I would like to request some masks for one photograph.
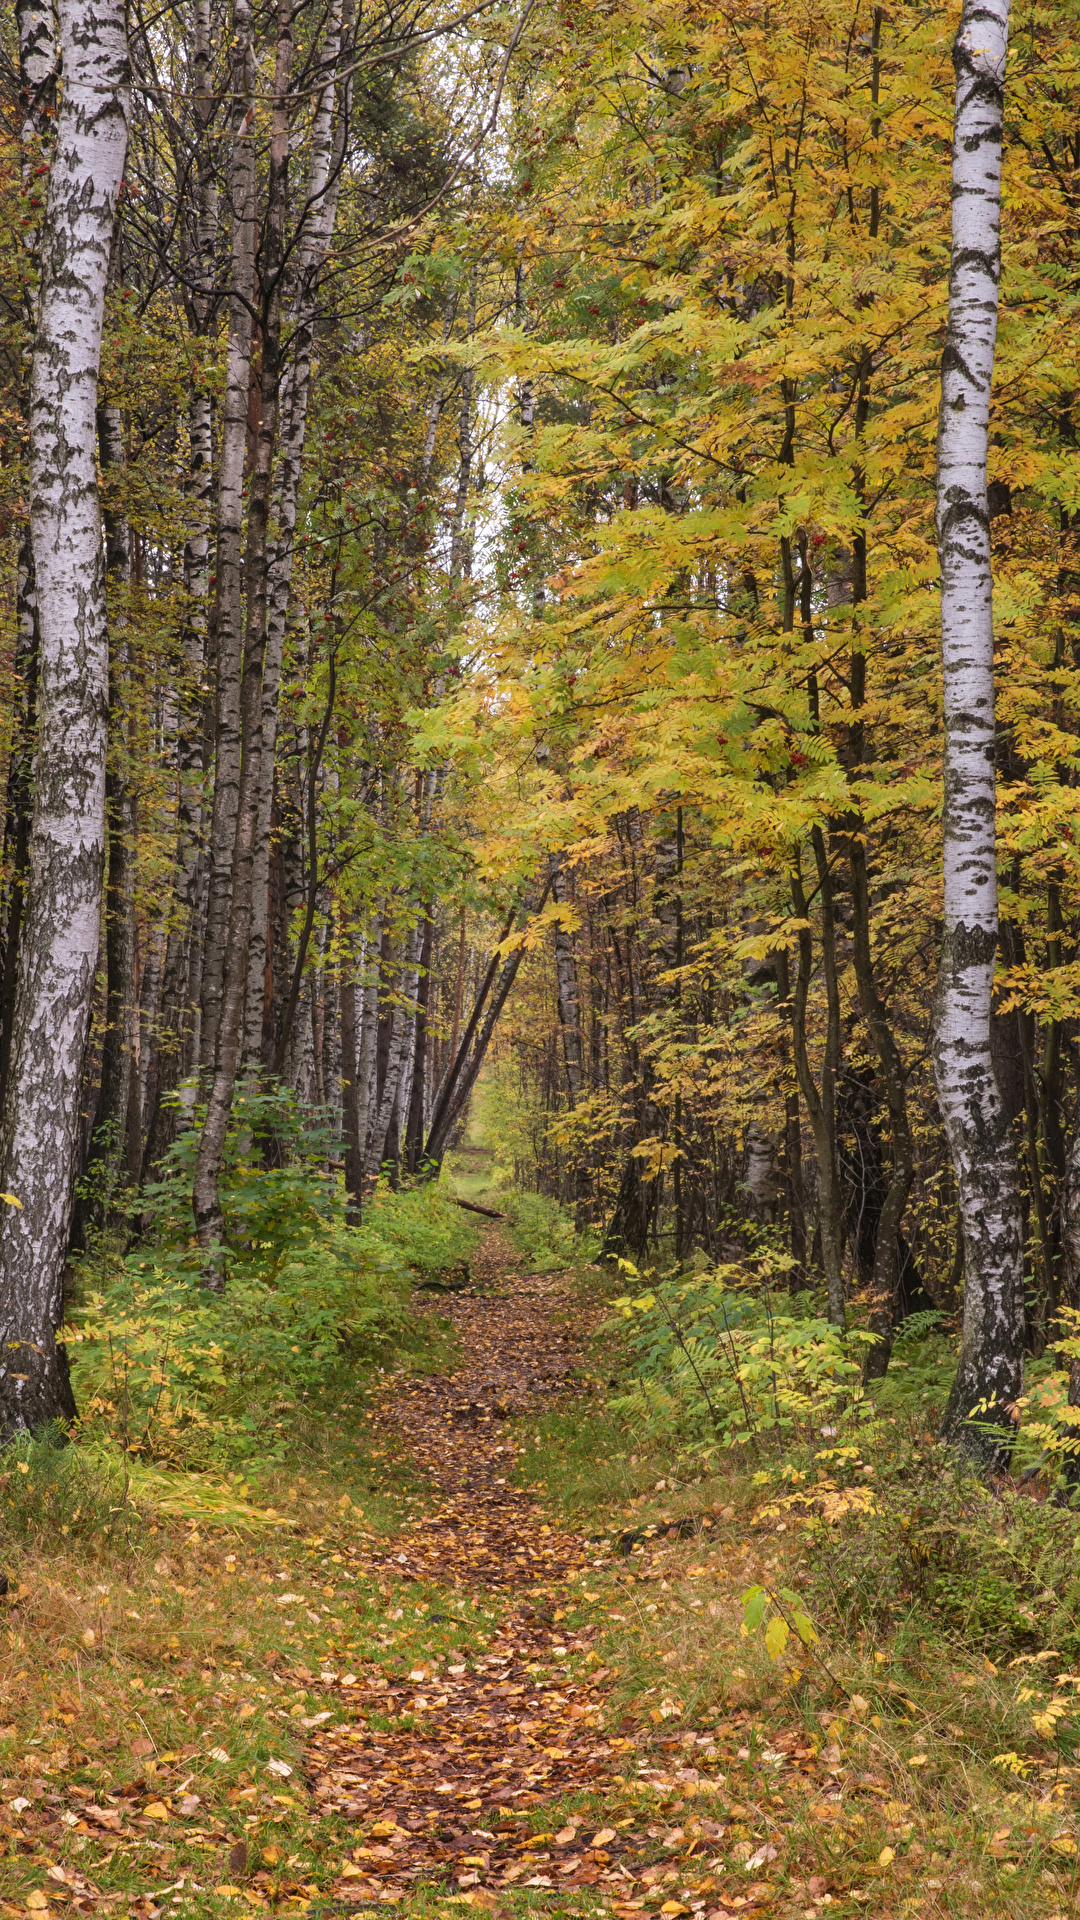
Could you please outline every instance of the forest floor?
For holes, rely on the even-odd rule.
[[[57,1538],[14,1569],[0,1656],[0,1909],[4,1914],[119,1913],[162,1915],[409,1913],[701,1915],[710,1920],[868,1915],[1062,1916],[1080,1911],[1074,1770],[1028,1782],[1005,1779],[991,1766],[994,1668],[979,1656],[864,1653],[862,1668],[825,1644],[830,1671],[780,1669],[740,1633],[742,1592],[757,1580],[775,1581],[796,1551],[782,1524],[763,1515],[752,1477],[682,1483],[619,1451],[595,1368],[605,1355],[592,1335],[605,1307],[596,1273],[537,1273],[496,1227],[484,1235],[466,1293],[423,1297],[422,1308],[450,1319],[458,1349],[452,1371],[384,1377],[368,1403],[344,1408],[296,1473],[262,1489],[278,1501],[261,1533],[161,1519],[95,1558]]]

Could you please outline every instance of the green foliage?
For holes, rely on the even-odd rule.
[[[743,1631],[748,1637],[763,1628],[766,1649],[772,1661],[778,1660],[783,1656],[793,1632],[803,1646],[812,1647],[819,1637],[810,1618],[804,1609],[799,1595],[786,1587],[774,1590],[759,1585],[751,1588],[743,1595]]]
[[[868,1409],[862,1397],[860,1351],[873,1338],[859,1329],[843,1334],[790,1295],[773,1289],[786,1264],[785,1256],[762,1254],[755,1273],[736,1265],[721,1266],[713,1272],[664,1281],[615,1301],[615,1311],[628,1326],[637,1392],[616,1402],[627,1412],[635,1411],[650,1427],[708,1451],[749,1443],[810,1441],[844,1417],[860,1418]],[[637,1271],[623,1263],[635,1281]]]
[[[500,1196],[500,1203],[507,1214],[514,1241],[529,1258],[534,1271],[543,1273],[563,1270],[594,1258],[597,1249],[594,1237],[578,1234],[571,1214],[555,1200],[545,1195],[516,1191]]]
[[[105,1431],[128,1456],[200,1467],[222,1457],[275,1456],[286,1443],[286,1417],[305,1407],[324,1407],[344,1392],[358,1373],[421,1357],[437,1337],[429,1321],[414,1318],[408,1303],[415,1279],[467,1258],[476,1234],[467,1220],[434,1186],[398,1195],[380,1189],[357,1228],[343,1223],[338,1180],[325,1169],[326,1138],[308,1128],[291,1098],[275,1094],[241,1102],[229,1137],[223,1195],[230,1251],[227,1285],[221,1297],[202,1288],[190,1210],[190,1170],[196,1144],[193,1132],[180,1137],[150,1198],[151,1239],[123,1259],[103,1235],[83,1262],[70,1333],[74,1385],[83,1420]],[[284,1165],[262,1165],[263,1148],[269,1137],[290,1153]]]
[[[429,1183],[405,1192],[395,1193],[387,1187],[380,1187],[369,1206],[358,1236],[374,1251],[378,1246],[387,1250],[396,1262],[418,1275],[431,1276],[462,1265],[471,1257],[478,1235],[478,1223],[453,1203],[437,1184]]]

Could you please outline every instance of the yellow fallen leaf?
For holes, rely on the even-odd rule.
[[[365,1870],[349,1861],[347,1861],[342,1864],[341,1873],[343,1878],[365,1877]]]
[[[392,1819],[385,1819],[375,1823],[370,1830],[372,1837],[384,1837],[395,1833],[398,1829],[396,1821]]]
[[[571,1844],[576,1838],[577,1831],[576,1827],[568,1826],[555,1835],[554,1845],[562,1847]]]
[[[928,1757],[924,1752],[911,1757],[908,1764],[913,1767],[920,1767],[927,1764]]]
[[[23,1204],[15,1195],[6,1192],[0,1193],[0,1200],[22,1211]]]
[[[227,1884],[220,1884],[215,1887],[214,1891],[216,1895],[227,1898],[238,1897],[241,1890],[234,1886]]]
[[[29,1911],[39,1913],[47,1913],[49,1909],[48,1898],[42,1890],[34,1890],[26,1897],[26,1906]]]
[[[878,1858],[878,1864],[883,1867],[890,1865],[895,1856],[895,1851],[893,1847],[889,1846],[885,1846],[880,1852]]]
[[[663,1904],[660,1909],[661,1915],[676,1916],[687,1914],[689,1909],[677,1900],[671,1900]]]
[[[1051,1849],[1058,1853],[1065,1855],[1075,1855],[1078,1850],[1076,1838],[1071,1834],[1063,1833],[1051,1839]]]
[[[616,1830],[609,1827],[604,1827],[595,1834],[591,1843],[594,1848],[607,1847],[616,1837]]]
[[[155,1800],[146,1804],[143,1809],[144,1815],[157,1820],[167,1820],[170,1816],[169,1810],[165,1804],[159,1800]]]

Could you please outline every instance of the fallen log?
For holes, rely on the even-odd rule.
[[[464,1199],[453,1197],[453,1203],[466,1210],[494,1220],[503,1220],[508,1216],[504,1213]]]

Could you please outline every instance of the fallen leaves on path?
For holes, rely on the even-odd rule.
[[[708,1910],[718,1918],[751,1909],[769,1895],[765,1883],[745,1883],[719,1906],[715,1874],[724,1863],[707,1857],[727,1828],[717,1822],[694,1820],[694,1832],[642,1833],[634,1820],[576,1819],[536,1833],[523,1815],[566,1794],[599,1792],[611,1786],[619,1769],[634,1773],[635,1739],[606,1723],[604,1670],[584,1671],[597,1630],[559,1631],[555,1605],[597,1549],[582,1536],[549,1524],[532,1494],[508,1483],[517,1450],[500,1424],[568,1391],[581,1350],[567,1323],[580,1309],[561,1276],[524,1276],[496,1231],[486,1237],[476,1271],[495,1291],[456,1298],[449,1308],[464,1352],[455,1374],[390,1384],[380,1409],[382,1420],[442,1495],[434,1510],[403,1533],[391,1552],[366,1558],[372,1572],[432,1582],[452,1591],[496,1591],[513,1598],[484,1654],[450,1664],[419,1666],[403,1677],[368,1675],[339,1690],[352,1720],[317,1734],[308,1748],[309,1776],[319,1809],[355,1821],[362,1834],[335,1887],[336,1898],[355,1903],[400,1900],[417,1881],[450,1880],[469,1905],[494,1905],[498,1888],[596,1889],[616,1911],[638,1912],[655,1885],[671,1895],[657,1909],[667,1917]],[[777,1853],[768,1847],[752,1864],[762,1866]]]

